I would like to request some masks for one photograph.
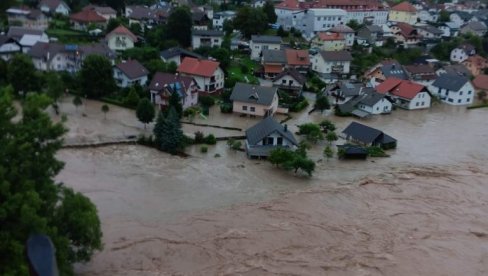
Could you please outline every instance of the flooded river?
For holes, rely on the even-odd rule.
[[[320,160],[323,144],[315,146],[309,155],[319,162],[313,178],[305,178],[278,170],[265,161],[249,161],[243,153],[229,150],[223,142],[211,147],[208,153],[201,154],[198,147],[189,148],[190,158],[173,157],[142,146],[117,146],[78,150],[62,150],[58,157],[67,163],[59,179],[90,197],[98,206],[103,226],[105,248],[90,263],[79,265],[76,270],[83,275],[458,275],[487,275],[488,268],[488,183],[485,179],[488,175],[488,110],[470,110],[440,105],[426,111],[396,111],[391,115],[373,117],[364,123],[383,130],[399,140],[398,149],[390,152],[392,157],[349,162]],[[305,112],[289,121],[291,129],[308,120],[320,121],[325,116],[317,113],[307,116]],[[257,121],[234,117],[228,126],[245,128]],[[353,119],[329,116],[341,130]],[[215,112],[213,120],[225,125],[229,118]]]

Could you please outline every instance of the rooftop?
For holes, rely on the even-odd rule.
[[[177,70],[178,72],[187,74],[200,76],[207,77],[211,77],[219,67],[219,62],[208,60],[203,60],[190,57],[185,57],[180,65]]]
[[[272,104],[274,98],[277,92],[277,88],[273,87],[266,87],[262,86],[243,83],[237,83],[233,89],[230,99],[233,101],[251,103],[268,106]]]
[[[130,60],[126,61],[123,61],[115,66],[122,72],[130,79],[136,79],[141,77],[146,76],[149,74],[148,70],[139,62],[136,60]]]

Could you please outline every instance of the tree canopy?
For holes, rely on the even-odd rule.
[[[248,6],[240,8],[237,12],[236,16],[233,21],[233,24],[236,29],[242,32],[242,33],[246,38],[250,38],[253,34],[261,34],[267,29],[268,21],[266,14],[262,9],[256,8],[252,8]]]
[[[7,77],[8,81],[13,87],[17,93],[21,91],[25,93],[32,91],[37,91],[39,87],[39,78],[37,74],[36,70],[32,61],[29,57],[23,54],[17,54],[11,59],[8,69],[8,73]]]
[[[22,118],[19,122],[14,123],[12,119],[16,114],[8,89],[2,89],[0,93],[0,154],[0,228],[0,262],[0,275],[29,275],[29,269],[25,254],[25,244],[30,234],[34,233],[45,234],[50,237],[56,249],[57,262],[61,275],[68,275],[73,273],[72,264],[76,262],[83,262],[88,261],[94,252],[102,248],[101,238],[102,234],[96,207],[86,197],[59,183],[55,182],[54,178],[63,167],[63,163],[55,158],[55,154],[62,146],[62,136],[65,132],[64,127],[59,123],[54,124],[43,110],[52,102],[47,96],[35,94],[29,95],[24,103]]]
[[[274,5],[272,1],[269,0],[264,4],[263,9],[264,13],[266,14],[268,23],[272,23],[270,24],[276,23],[277,19],[277,14],[276,16]]]
[[[155,116],[155,110],[153,105],[148,99],[144,98],[145,99],[140,100],[137,106],[136,113],[138,120],[145,124],[145,127],[148,123],[152,122]]]
[[[159,114],[154,131],[155,140],[157,147],[161,150],[175,155],[178,151],[183,149],[184,145],[184,137],[178,115],[174,108],[170,107],[168,114],[165,118],[162,113]]]
[[[85,95],[92,98],[99,98],[111,94],[115,89],[115,82],[113,77],[112,66],[109,60],[103,56],[95,55],[89,55],[84,61],[80,73],[80,78],[81,92]]]
[[[191,13],[187,7],[178,7],[172,11],[168,19],[167,27],[167,31],[170,39],[173,39],[179,42],[181,46],[186,47],[191,46],[191,39],[192,25],[193,23]]]

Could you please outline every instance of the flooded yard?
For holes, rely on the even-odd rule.
[[[229,150],[224,141],[209,147],[209,153],[201,154],[198,146],[188,148],[189,158],[174,157],[143,146],[114,146],[82,150],[70,149],[62,150],[58,157],[67,163],[58,179],[90,197],[98,207],[103,226],[105,249],[96,255],[91,263],[77,266],[78,273],[85,275],[270,275],[278,274],[309,275],[484,275],[488,270],[488,223],[488,210],[485,203],[488,193],[484,179],[487,174],[488,148],[484,145],[488,139],[488,109],[470,110],[438,105],[429,110],[421,111],[396,110],[392,115],[377,116],[362,122],[398,138],[398,148],[390,153],[391,157],[348,162],[321,160],[324,143],[313,146],[310,157],[318,162],[313,178],[306,178],[282,171],[264,161],[248,160],[243,153]],[[213,107],[208,119],[196,118],[194,122],[246,129],[259,120],[220,113]],[[302,112],[287,122],[293,132],[297,125],[312,120],[318,122],[325,118],[335,121],[339,132],[354,119]],[[137,132],[145,131],[135,119],[128,119],[112,137],[131,129]],[[86,131],[103,132],[92,124],[84,124],[76,133]],[[187,125],[185,132],[192,133],[197,130],[214,133],[212,129]],[[235,134],[239,131],[215,131],[219,135]],[[68,126],[83,124],[74,122],[68,117]],[[129,116],[121,110],[116,115]]]

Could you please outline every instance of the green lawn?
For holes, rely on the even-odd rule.
[[[98,41],[98,37],[89,35],[88,33],[84,32],[67,29],[49,29],[45,32],[51,37],[56,37],[61,43],[80,44],[85,44]]]
[[[235,57],[235,59],[231,64],[228,70],[229,76],[230,77],[235,77],[241,82],[259,83],[258,79],[251,73],[256,70],[257,70],[258,64],[251,60],[247,57]],[[241,67],[243,65],[247,66],[246,67],[248,72],[244,74]]]

